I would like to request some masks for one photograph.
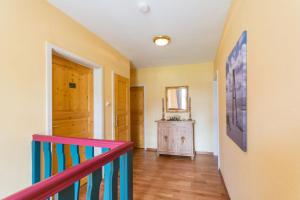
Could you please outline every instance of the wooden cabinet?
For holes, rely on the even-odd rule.
[[[166,121],[158,120],[160,121],[156,121],[158,125],[157,142],[158,140],[158,149],[157,151],[158,155],[163,154],[173,155],[186,156],[190,156],[193,160],[195,155],[194,144],[194,121]]]

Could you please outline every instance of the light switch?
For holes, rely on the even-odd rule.
[[[108,101],[106,101],[105,106],[107,107],[111,106],[111,103]]]

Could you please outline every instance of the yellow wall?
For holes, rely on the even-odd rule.
[[[206,64],[183,65],[177,66],[170,66],[147,68],[137,69],[136,71],[132,70],[132,75],[135,75],[135,85],[145,86],[146,121],[145,122],[146,130],[145,134],[146,140],[146,147],[151,148],[157,148],[157,125],[154,121],[161,119],[161,98],[165,97],[165,87],[170,86],[180,86],[185,85],[189,86],[189,95],[192,100],[192,117],[196,120],[195,129],[196,150],[199,151],[213,152],[213,137],[212,133],[213,119],[212,113],[213,105],[213,63],[208,63]],[[188,118],[187,113],[182,117]]]
[[[300,61],[299,57],[300,53],[300,0],[234,0],[225,29],[218,53],[215,60],[215,65],[219,72],[220,122],[221,169],[232,200],[293,200],[300,199],[300,147],[299,143],[300,139]],[[225,62],[236,42],[244,30],[248,30],[248,140],[248,152],[244,153],[226,136],[225,79]]]
[[[0,87],[1,101],[0,108],[1,112],[0,119],[0,130],[1,134],[0,147],[0,156],[1,160],[0,171],[1,176],[0,191],[0,197],[7,195],[20,189],[30,184],[31,178],[31,149],[30,144],[32,133],[45,133],[45,110],[46,106],[45,91],[45,42],[47,41],[91,61],[104,66],[105,80],[105,101],[112,101],[112,86],[111,84],[112,70],[124,76],[129,77],[129,61],[106,43],[66,16],[43,0],[29,0],[25,1],[15,0],[5,0],[1,1],[0,14],[1,39],[0,52],[1,57],[0,62]],[[106,137],[110,137],[111,129],[111,107],[105,107],[105,129]]]

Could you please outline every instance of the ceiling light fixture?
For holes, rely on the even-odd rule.
[[[170,37],[165,35],[160,35],[162,36],[157,36],[153,37],[153,42],[158,46],[162,47],[168,45],[170,43],[171,39]]]
[[[141,13],[146,14],[150,12],[150,7],[147,3],[143,2],[141,2],[138,4],[139,10]]]

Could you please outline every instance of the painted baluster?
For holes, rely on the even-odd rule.
[[[92,185],[93,187],[92,179],[92,175],[88,175],[87,190],[86,195],[86,199],[89,200],[91,199]],[[85,155],[87,160],[92,159],[94,156],[94,148],[90,146],[86,146],[85,149]]]
[[[72,184],[72,185],[58,193],[58,200],[71,200],[75,199],[74,184]]]
[[[32,184],[34,184],[40,181],[40,163],[40,142],[34,141],[32,141]]]
[[[70,145],[70,149],[72,160],[72,166],[75,166],[79,164],[80,163],[79,146],[77,145]],[[78,181],[74,183],[75,192],[74,190],[74,192],[75,200],[79,200],[80,185],[80,181]]]
[[[120,157],[120,200],[132,200],[133,198],[133,177],[132,156],[132,151],[130,151]]]
[[[46,179],[50,177],[52,172],[52,164],[51,147],[51,143],[47,142],[43,142],[42,144],[43,144],[44,163],[44,178]],[[49,200],[50,200],[50,198],[46,199]]]
[[[48,142],[43,142],[43,146],[44,162],[44,177],[45,179],[50,177],[52,172],[52,165],[51,148],[51,144]]]
[[[64,149],[64,145],[62,144],[56,144],[57,162],[58,160],[58,172],[61,172],[65,170],[65,160]]]
[[[64,145],[62,144],[56,144],[56,149],[58,164],[58,172],[63,172],[65,169],[65,162]],[[58,200],[70,200],[75,199],[75,188],[73,183],[72,185],[58,193]]]
[[[90,175],[88,177],[87,189],[86,198],[88,200],[98,200],[99,198],[100,190],[100,186],[102,178],[102,168],[100,168],[98,169]],[[85,150],[86,159],[92,159],[94,156],[94,147],[87,146],[86,145]]]
[[[118,158],[113,161],[109,163],[104,166],[104,200],[117,200],[118,198],[118,174],[119,162],[119,158]],[[107,152],[110,150],[107,148],[103,148],[103,153]]]

